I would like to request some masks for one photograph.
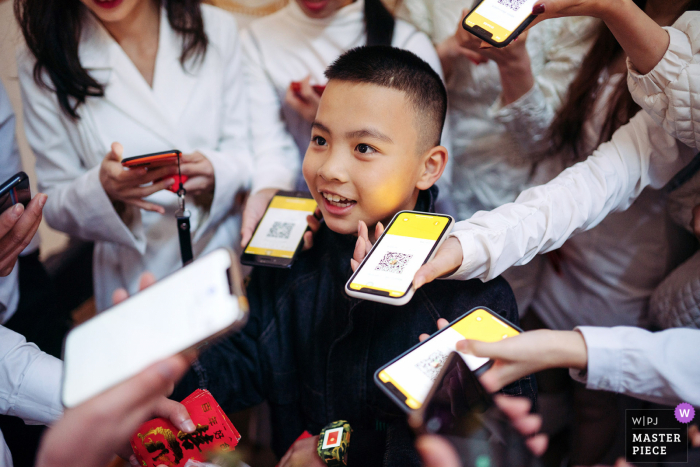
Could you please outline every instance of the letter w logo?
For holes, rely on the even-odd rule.
[[[679,414],[680,412],[681,417],[686,418],[688,418],[690,415],[690,409],[679,409]]]

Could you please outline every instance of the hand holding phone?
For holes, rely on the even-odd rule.
[[[241,258],[243,264],[254,266],[266,266],[284,268],[290,268],[304,244],[304,237],[309,228],[307,217],[313,216],[317,208],[317,204],[309,193],[297,192],[277,192],[273,197],[255,230],[250,241],[245,248]]]
[[[201,258],[143,291],[72,330],[67,336],[64,348],[64,372],[62,400],[65,407],[73,407],[135,375],[151,364],[175,354],[194,348],[198,348],[229,331],[241,328],[246,322],[248,307],[244,292],[242,275],[237,260],[228,250],[219,249]]]
[[[175,168],[179,168],[179,165],[182,154],[179,150],[171,150],[167,151],[136,156],[123,159],[121,163],[123,167],[132,169],[145,168],[147,171],[163,167],[168,167],[170,172]],[[174,175],[170,175],[173,181],[172,185],[165,187],[170,191],[176,193],[181,183],[184,184],[188,179],[188,175],[180,175],[179,170]],[[153,182],[158,183],[167,177],[162,178]]]
[[[174,176],[178,173],[176,165],[168,165],[154,168],[150,170],[146,167],[132,167],[127,171],[122,164],[123,146],[118,143],[113,143],[110,151],[100,165],[99,177],[101,184],[111,202],[119,202],[149,211],[157,212],[161,214],[165,214],[165,209],[161,206],[143,199],[154,193],[173,186]]]
[[[395,216],[346,284],[345,289],[346,293],[353,297],[399,306],[408,303],[414,294],[413,279],[419,268],[429,260],[448,235],[454,223],[453,218],[447,215],[408,211],[400,211]]]
[[[410,412],[422,407],[436,376],[440,371],[448,355],[456,349],[457,344],[465,339],[472,339],[484,342],[497,342],[517,335],[522,332],[519,328],[486,307],[481,307],[471,310],[427,339],[422,338],[421,342],[398,357],[377,370],[374,379],[379,388],[405,411]],[[489,368],[489,359],[476,357],[471,355],[461,355],[470,368],[480,374]]]
[[[481,0],[465,17],[462,23],[463,28],[480,39],[498,48],[505,47],[522,33],[536,17],[532,14],[533,8],[537,0]]]
[[[39,227],[42,219],[42,211],[47,199],[45,194],[39,193],[30,201],[31,197],[28,178],[24,172],[20,172],[9,179],[0,186],[0,202],[3,208],[0,212],[0,277],[4,277],[10,274],[14,268],[19,255],[31,241]]]
[[[534,454],[543,452],[541,439],[534,443],[532,451],[523,435],[514,427],[511,418],[500,406],[521,419],[528,417],[521,409],[503,401],[496,403],[482,386],[474,373],[469,369],[460,355],[453,352],[447,358],[429,393],[423,406],[409,415],[409,423],[416,433],[420,435],[428,434],[441,436],[448,440],[457,451],[463,467],[478,467],[484,465],[495,467],[533,467],[542,465]],[[531,430],[523,430],[528,435],[533,434]]]

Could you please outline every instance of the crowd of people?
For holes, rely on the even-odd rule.
[[[195,428],[179,401],[198,388],[208,389],[229,414],[267,402],[270,409],[272,448],[282,467],[326,465],[317,452],[318,435],[329,423],[346,419],[353,429],[348,466],[459,466],[460,458],[441,437],[414,439],[404,413],[376,387],[372,375],[380,367],[474,307],[486,306],[526,331],[497,343],[461,341],[457,350],[494,360],[480,379],[527,439],[531,450],[552,465],[621,465],[619,444],[625,408],[689,403],[700,407],[700,371],[691,356],[700,355],[700,251],[700,107],[695,96],[700,77],[700,2],[696,0],[537,0],[533,25],[507,48],[492,48],[464,29],[461,22],[477,0],[402,0],[391,12],[381,0],[297,0],[240,30],[230,13],[197,0],[13,0],[24,41],[16,54],[26,137],[36,157],[37,193],[27,207],[17,204],[0,215],[0,413],[49,426],[36,458],[36,466],[103,466],[116,454],[129,458],[128,439],[141,422],[162,415],[188,433]],[[175,216],[180,208],[178,196],[167,189],[183,174],[195,258],[222,247],[238,251],[249,242],[272,197],[279,191],[308,191],[318,204],[321,222],[311,217],[303,251],[290,269],[252,268],[246,288],[251,310],[247,326],[193,357],[173,356],[81,406],[64,411],[60,401],[62,370],[59,343],[68,329],[56,323],[50,300],[38,300],[46,281],[35,235],[42,218],[53,228],[94,244],[93,281],[97,313],[182,267]],[[451,235],[414,277],[415,297],[401,308],[346,296],[343,286],[394,215],[403,210],[447,213],[458,219]],[[5,91],[0,89],[0,182],[20,170],[14,115]],[[173,148],[183,152],[178,168],[124,169],[121,159]],[[0,432],[0,467],[14,465]],[[77,445],[89,433],[91,446]],[[700,447],[696,429],[691,444]],[[296,440],[306,430],[312,438]]]

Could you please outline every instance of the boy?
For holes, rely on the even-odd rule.
[[[439,143],[446,112],[446,93],[441,80],[428,64],[409,52],[389,47],[362,47],[347,52],[326,70],[329,83],[322,98],[303,166],[305,179],[326,220],[314,237],[314,248],[302,254],[290,270],[255,269],[247,290],[252,314],[245,329],[203,353],[195,372],[189,372],[174,397],[184,397],[199,384],[208,388],[226,411],[236,411],[268,400],[272,413],[273,447],[278,455],[285,454],[280,467],[325,465],[316,452],[317,436],[293,443],[304,430],[316,436],[329,423],[346,419],[353,430],[348,449],[349,466],[418,466],[421,462],[413,447],[411,433],[401,410],[374,385],[373,374],[378,368],[417,343],[419,333],[436,331],[436,320],[441,317],[451,321],[477,306],[487,306],[517,323],[517,309],[512,292],[504,280],[458,282],[438,281],[420,290],[406,306],[398,307],[350,298],[342,288],[349,277],[359,220],[373,227],[379,220],[385,223],[403,208],[431,212],[437,193],[434,184],[445,169],[448,153]],[[534,395],[529,378],[516,383],[512,393]]]

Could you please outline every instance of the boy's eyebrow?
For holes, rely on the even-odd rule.
[[[321,123],[317,121],[314,121],[312,124],[312,128],[315,128],[327,133],[331,133],[330,129]]]
[[[375,129],[369,128],[358,130],[351,132],[346,133],[346,137],[349,139],[359,139],[368,137],[380,140],[389,143],[393,143],[393,140],[388,136]]]

